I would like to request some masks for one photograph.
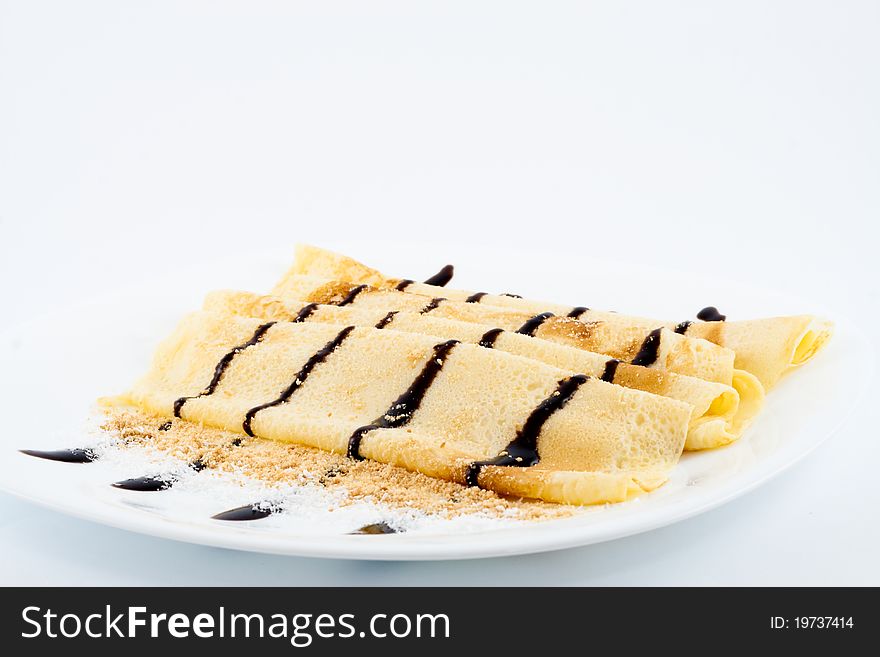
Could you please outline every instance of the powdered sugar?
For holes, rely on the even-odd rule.
[[[538,517],[556,517],[567,514],[554,506],[507,500],[403,471],[372,473],[369,464],[349,468],[347,463],[326,467],[328,462],[342,461],[335,455],[297,446],[288,446],[262,441],[228,450],[230,456],[199,472],[191,466],[192,460],[171,455],[177,449],[187,451],[208,432],[212,440],[223,439],[224,433],[177,421],[172,429],[161,431],[155,419],[136,414],[116,415],[109,424],[102,418],[104,429],[93,428],[94,448],[100,457],[87,468],[89,480],[93,482],[103,500],[143,513],[157,514],[174,522],[216,523],[252,531],[314,536],[351,533],[368,524],[385,523],[399,533],[426,535],[484,531],[520,525]],[[140,476],[160,477],[170,483],[166,490],[151,492],[121,490],[107,485],[113,482]],[[236,522],[213,520],[211,516],[234,508],[252,505],[271,510],[271,515],[260,520]],[[307,451],[308,459],[296,459],[296,468],[274,456],[287,456],[290,450]],[[455,496],[459,487],[461,497],[479,495],[472,504],[464,504]],[[447,496],[452,500],[445,505],[438,505],[438,496]],[[451,497],[443,487],[454,487]],[[269,477],[253,476],[269,472]]]

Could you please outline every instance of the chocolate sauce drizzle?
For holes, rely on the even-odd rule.
[[[251,339],[244,343],[235,347],[224,355],[218,363],[215,368],[214,374],[208,386],[198,395],[187,397],[180,397],[174,402],[173,411],[175,417],[180,418],[182,409],[185,403],[190,399],[198,398],[208,396],[214,393],[228,367],[236,355],[246,349],[259,343],[268,329],[276,323],[274,322],[269,322],[259,326],[256,330]]]
[[[452,264],[447,264],[438,272],[424,281],[424,284],[443,287],[452,279],[454,272],[454,268]]]
[[[94,461],[98,458],[97,454],[91,449],[87,448],[73,448],[71,449],[51,450],[49,451],[24,449],[19,451],[24,454],[39,458],[61,462],[70,463],[90,463]]]
[[[399,311],[390,311],[381,319],[375,325],[375,329],[382,329],[386,327],[394,318]]]
[[[409,286],[415,282],[411,279],[403,279],[393,288],[398,291],[403,291]]]
[[[700,320],[709,322],[720,321],[726,321],[726,315],[721,314],[715,306],[709,306],[699,311],[696,316]]]
[[[358,295],[370,286],[363,284],[355,287],[351,289],[345,297],[339,302],[336,305],[340,307],[348,305],[352,303]]]
[[[150,492],[166,490],[171,487],[179,481],[178,475],[167,474],[169,475],[150,475],[123,480],[111,484],[113,487],[128,490],[144,492]],[[199,458],[189,464],[189,467],[197,473],[207,468],[207,465]],[[236,442],[232,442],[234,447]]]
[[[353,535],[378,535],[399,533],[393,528],[385,522],[379,522],[377,523],[369,524],[349,533]]]
[[[577,306],[572,309],[566,316],[573,319],[578,319],[585,313],[590,309],[582,306]]]
[[[467,297],[465,301],[468,303],[479,303],[483,297],[488,294],[485,292],[477,292]]]
[[[467,486],[479,486],[479,476],[482,468],[488,465],[497,466],[530,467],[538,463],[540,459],[537,446],[538,438],[542,428],[549,418],[566,404],[576,392],[590,377],[580,374],[559,381],[556,390],[533,410],[512,442],[497,456],[491,459],[472,463],[468,466],[465,476]]]
[[[492,349],[497,339],[504,330],[500,328],[495,328],[488,331],[482,335],[478,344],[483,347]]]
[[[445,298],[440,297],[436,297],[431,299],[429,303],[425,307],[420,310],[420,314],[425,314],[429,313],[437,308],[441,302],[448,300]]]
[[[166,490],[172,486],[177,482],[176,478],[169,476],[165,477],[161,476],[144,476],[140,477],[119,481],[111,485],[116,488],[134,491],[145,492],[154,492]]]
[[[432,355],[408,389],[393,402],[385,413],[370,424],[359,427],[353,432],[348,441],[347,457],[357,460],[362,460],[360,453],[360,444],[365,434],[376,429],[385,428],[399,428],[410,422],[414,414],[418,409],[425,395],[444,365],[449,354],[454,347],[460,343],[456,340],[450,340],[434,346]]]
[[[650,332],[642,344],[638,353],[632,361],[632,365],[649,366],[657,361],[660,345],[662,328],[657,328]]]
[[[213,515],[212,519],[228,521],[246,521],[263,519],[273,514],[273,510],[266,507],[260,504],[251,504],[238,507]]]
[[[685,335],[687,331],[692,324],[692,321],[684,321],[675,326],[674,332],[681,335]]]
[[[325,344],[322,348],[309,358],[296,375],[292,383],[274,400],[257,406],[247,411],[242,427],[247,436],[254,436],[251,426],[253,419],[257,413],[265,409],[286,403],[292,396],[305,382],[315,367],[324,362],[328,356],[338,348],[355,328],[353,325],[344,328],[331,340]]]
[[[499,296],[504,296],[512,298],[520,299],[524,298],[520,295],[519,295],[511,293],[503,293]]]
[[[550,312],[544,312],[533,317],[524,323],[516,332],[517,333],[533,337],[538,328],[548,319],[554,316],[554,313]]]
[[[158,428],[159,431],[167,431],[171,429],[172,425],[173,424],[171,420],[168,420],[160,425]]]
[[[616,372],[619,365],[620,361],[616,359],[609,359],[605,364],[604,370],[601,376],[601,380],[609,383],[613,383]]]
[[[291,321],[293,323],[298,323],[305,322],[315,312],[318,307],[318,303],[309,303],[303,307]]]

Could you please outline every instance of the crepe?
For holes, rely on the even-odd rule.
[[[500,328],[611,357],[621,361],[655,369],[690,376],[733,387],[739,393],[741,405],[752,415],[763,402],[763,389],[757,378],[745,371],[734,368],[734,352],[708,341],[679,335],[667,329],[646,330],[636,327],[616,330],[602,322],[585,322],[565,317],[551,316],[547,313],[534,316],[514,309],[421,296],[388,289],[380,290],[364,284],[348,283],[288,274],[275,288],[274,294],[284,299],[389,312],[395,310],[413,312],[423,315],[473,323],[489,328]],[[715,446],[710,440],[701,447]]]
[[[735,353],[735,367],[752,373],[769,390],[785,374],[810,360],[829,340],[833,330],[831,322],[808,315],[768,318],[755,320],[674,322],[657,320],[519,298],[514,296],[486,294],[437,287],[389,277],[351,258],[311,246],[297,246],[296,259],[287,276],[307,275],[336,280],[368,284],[377,288],[390,289],[400,288],[407,293],[429,297],[441,296],[451,300],[464,301],[471,299],[476,303],[512,309],[533,314],[552,312],[558,315],[576,314],[577,319],[587,322],[602,322],[603,326],[615,331],[650,330],[662,327],[692,337],[701,338],[730,349]],[[718,312],[707,317],[724,318]]]
[[[680,401],[616,385],[505,352],[415,333],[317,322],[275,322],[203,311],[189,314],[159,348],[149,372],[114,403],[166,417],[174,415],[193,422],[273,440],[294,442],[391,464],[426,474],[507,494],[570,504],[586,504],[622,501],[661,485],[679,459],[690,421],[691,407]]]
[[[280,321],[303,321],[362,326],[373,326],[434,336],[439,339],[454,339],[530,358],[575,373],[583,373],[616,384],[657,394],[688,403],[692,408],[685,449],[690,450],[718,447],[736,440],[760,408],[762,399],[760,394],[749,396],[743,404],[736,390],[729,386],[692,377],[633,365],[602,355],[524,335],[480,325],[415,313],[349,306],[318,305],[302,301],[235,291],[216,291],[206,297],[203,310],[217,313]]]

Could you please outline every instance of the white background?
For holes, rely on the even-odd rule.
[[[384,237],[404,237],[425,243],[426,270],[443,263],[461,242],[525,248],[562,257],[594,255],[733,278],[803,296],[870,331],[880,323],[876,225],[880,215],[880,5],[873,2],[239,2],[22,2],[0,1],[0,290],[4,323],[47,310],[58,301],[142,282],[161,272],[271,244],[362,242],[367,256]],[[457,563],[357,563],[260,556],[169,542],[91,525],[0,496],[0,584],[550,584],[880,584],[879,479],[880,441],[871,397],[831,441],[782,477],[726,507],[666,529],[606,544],[544,555]],[[552,256],[523,264],[523,277],[551,276]]]

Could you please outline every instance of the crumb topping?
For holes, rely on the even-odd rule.
[[[354,461],[342,455],[301,445],[248,437],[237,433],[215,429],[179,419],[157,418],[138,411],[110,409],[100,428],[117,439],[121,445],[151,447],[191,463],[198,461],[210,468],[228,472],[239,472],[272,485],[309,485],[344,491],[342,505],[367,500],[396,508],[404,508],[446,518],[467,514],[522,520],[542,520],[570,516],[575,508],[533,500],[511,499],[490,491],[430,477],[395,466],[368,460]]]

